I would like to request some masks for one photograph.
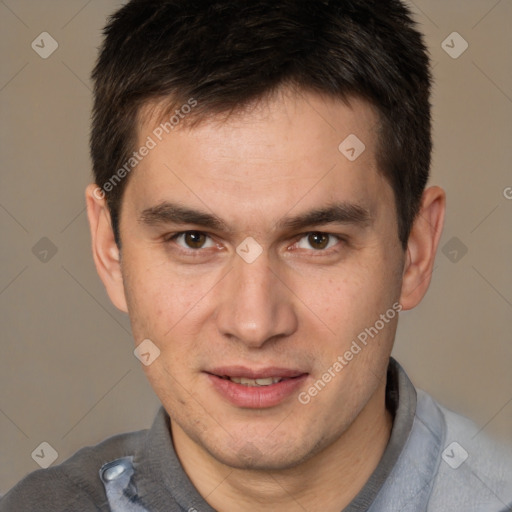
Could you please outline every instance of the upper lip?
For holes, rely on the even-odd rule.
[[[279,378],[290,378],[297,377],[306,373],[300,370],[280,367],[268,367],[257,369],[253,369],[242,366],[226,366],[222,367],[217,367],[205,372],[211,374],[221,377],[230,377],[241,378],[258,379],[274,377]]]

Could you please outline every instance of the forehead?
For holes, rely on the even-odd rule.
[[[139,211],[167,200],[178,200],[218,211],[243,204],[246,215],[261,215],[262,211],[279,215],[299,202],[303,205],[313,206],[338,200],[355,201],[373,211],[385,181],[378,171],[376,158],[378,117],[373,108],[363,100],[352,98],[349,103],[312,93],[294,94],[287,92],[227,116],[210,117],[198,123],[187,123],[187,108],[169,124],[169,118],[162,118],[162,110],[153,107],[147,111],[138,133],[138,148],[151,139],[155,145],[143,159],[131,177],[127,191]]]
[[[266,142],[265,153],[270,157],[279,153],[285,155],[291,146],[297,159],[303,156],[313,157],[316,149],[324,150],[330,145],[337,149],[337,141],[352,133],[364,138],[367,145],[372,147],[379,125],[377,111],[365,100],[352,96],[345,101],[317,93],[281,88],[276,93],[242,106],[236,110],[216,114],[209,111],[207,106],[192,98],[181,104],[175,101],[171,103],[171,109],[165,101],[149,103],[142,107],[139,113],[138,140],[142,144],[146,135],[151,134],[158,144],[163,139],[169,140],[171,134],[182,143],[185,139],[204,138],[204,144],[216,137],[223,141],[207,148],[210,155],[224,158],[251,155],[259,144]],[[309,139],[309,144],[297,152],[298,142]],[[274,150],[272,154],[267,153],[270,148]],[[243,140],[242,145],[236,143]]]

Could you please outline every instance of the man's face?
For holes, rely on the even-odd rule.
[[[161,120],[151,118],[140,128],[138,148],[150,136],[158,143],[132,173],[124,195],[121,218],[122,270],[126,300],[136,343],[148,338],[160,349],[160,356],[144,369],[155,391],[171,417],[173,436],[185,437],[219,461],[232,466],[281,469],[295,465],[334,443],[366,408],[383,403],[386,369],[396,329],[396,316],[366,342],[349,362],[344,356],[359,334],[372,327],[399,300],[404,257],[398,238],[393,190],[376,168],[377,116],[366,103],[353,99],[350,105],[311,94],[287,95],[244,113],[221,120],[205,121],[195,127],[178,126],[160,141],[152,133]],[[269,386],[246,386],[225,377],[287,377]],[[353,161],[354,140],[340,151],[337,146],[352,134],[365,144],[365,150]],[[299,222],[311,212],[330,210],[307,224]],[[328,372],[331,380],[315,392],[309,389]],[[186,209],[202,213],[202,217],[181,214]],[[341,355],[346,364],[335,366]],[[204,224],[213,217],[221,222]]]

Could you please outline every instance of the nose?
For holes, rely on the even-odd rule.
[[[235,254],[234,268],[227,274],[216,316],[217,327],[222,335],[243,344],[249,348],[260,348],[269,341],[289,336],[297,329],[298,321],[293,302],[293,294],[285,284],[284,276],[279,275],[276,264],[271,268],[267,252],[265,250],[254,262],[248,263]]]

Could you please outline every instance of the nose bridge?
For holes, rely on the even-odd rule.
[[[289,335],[295,327],[295,321],[292,304],[287,299],[282,284],[276,275],[276,270],[272,268],[267,252],[263,251],[257,258],[250,262],[241,257],[236,256],[233,271],[229,273],[229,283],[222,298],[217,317],[218,325],[221,334],[234,338],[251,347],[257,347],[263,345],[268,339],[281,335]]]

